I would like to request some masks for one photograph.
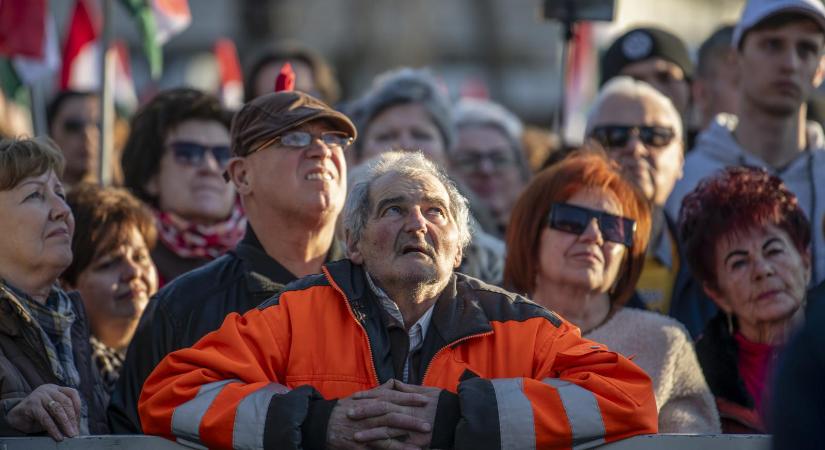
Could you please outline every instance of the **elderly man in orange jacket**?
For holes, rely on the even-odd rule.
[[[279,294],[245,315],[231,314],[219,330],[204,337],[195,346],[172,353],[164,359],[146,381],[138,404],[143,430],[184,444],[221,448],[476,448],[566,448],[591,446],[657,430],[657,411],[649,377],[630,361],[595,342],[583,339],[576,327],[527,299],[455,272],[469,238],[467,204],[445,173],[419,153],[391,152],[369,163],[363,180],[353,186],[344,211],[348,258],[325,266],[322,273],[294,281]]]

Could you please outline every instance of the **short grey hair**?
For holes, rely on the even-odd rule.
[[[397,69],[385,72],[376,76],[369,90],[360,98],[354,101],[346,111],[353,121],[360,132],[366,133],[373,119],[383,111],[394,106],[413,103],[422,105],[429,114],[433,123],[439,130],[443,138],[446,150],[448,154],[455,140],[451,117],[451,106],[448,94],[442,89],[437,80],[430,70],[426,68],[418,69],[407,67]],[[360,158],[363,141],[356,141],[354,149]]]
[[[455,129],[459,131],[464,127],[488,127],[496,129],[503,134],[513,150],[517,162],[524,179],[528,179],[530,175],[530,170],[523,152],[522,139],[524,127],[520,119],[514,114],[498,103],[486,99],[462,98],[453,106],[453,121]]]
[[[350,179],[351,187],[343,211],[343,224],[345,233],[353,243],[360,241],[367,223],[372,206],[370,202],[370,189],[372,185],[378,178],[391,173],[397,173],[412,178],[418,178],[429,175],[437,179],[446,189],[449,199],[449,214],[457,226],[459,237],[459,245],[462,250],[468,245],[471,239],[470,219],[468,201],[459,191],[455,184],[445,172],[420,152],[392,151],[383,153],[365,162],[351,173]]]
[[[608,81],[599,92],[595,99],[592,107],[588,116],[585,132],[588,137],[593,129],[595,124],[595,120],[604,104],[607,100],[613,97],[623,97],[635,100],[646,98],[650,99],[661,105],[667,112],[670,117],[677,139],[682,139],[683,135],[683,126],[681,116],[670,99],[648,83],[633,78],[628,76],[617,76]]]

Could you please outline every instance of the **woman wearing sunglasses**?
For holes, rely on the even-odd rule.
[[[707,325],[696,345],[697,354],[723,419],[723,431],[734,433],[766,433],[763,411],[769,408],[771,377],[779,350],[803,320],[807,289],[811,276],[810,225],[795,196],[780,179],[761,169],[738,167],[727,169],[714,177],[706,179],[684,198],[680,212],[679,229],[691,271],[721,311]]]
[[[242,237],[245,230],[245,220],[232,184],[223,181],[223,174],[231,156],[229,130],[230,115],[214,96],[189,88],[178,88],[161,92],[141,109],[133,119],[130,134],[124,148],[122,161],[125,184],[137,197],[152,207],[158,230],[158,244],[152,252],[162,285],[179,275],[194,269],[232,249]]]
[[[574,154],[535,176],[515,205],[507,235],[507,256],[504,276],[505,286],[516,292],[525,294],[541,305],[557,312],[578,326],[585,337],[605,344],[613,350],[630,357],[652,377],[659,413],[659,431],[673,433],[706,433],[719,431],[718,415],[689,338],[683,327],[674,320],[652,312],[622,307],[633,293],[641,272],[650,233],[651,221],[647,199],[622,177],[618,170],[601,152],[574,153]]]

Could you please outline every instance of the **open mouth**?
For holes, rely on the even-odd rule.
[[[413,253],[419,253],[429,257],[429,253],[424,246],[414,245],[407,245],[402,248],[402,254],[405,255]]]

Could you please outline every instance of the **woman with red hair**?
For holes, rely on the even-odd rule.
[[[633,361],[652,377],[659,413],[659,431],[666,433],[711,433],[719,431],[719,419],[711,396],[687,333],[679,323],[662,315],[623,306],[632,295],[641,272],[651,229],[650,211],[645,197],[620,176],[620,172],[601,152],[575,153],[535,176],[515,205],[507,233],[507,254],[504,276],[505,286],[516,292],[525,294],[541,305],[553,310],[580,327],[585,337],[606,344],[613,350],[628,356],[635,355]]]
[[[698,357],[723,419],[723,431],[737,433],[765,433],[762,411],[768,407],[770,378],[777,353],[803,319],[807,288],[811,276],[810,231],[809,223],[796,198],[780,180],[761,169],[738,167],[726,169],[717,176],[706,179],[682,201],[679,229],[688,263],[694,275],[720,309],[716,317],[710,321],[696,344]]]

